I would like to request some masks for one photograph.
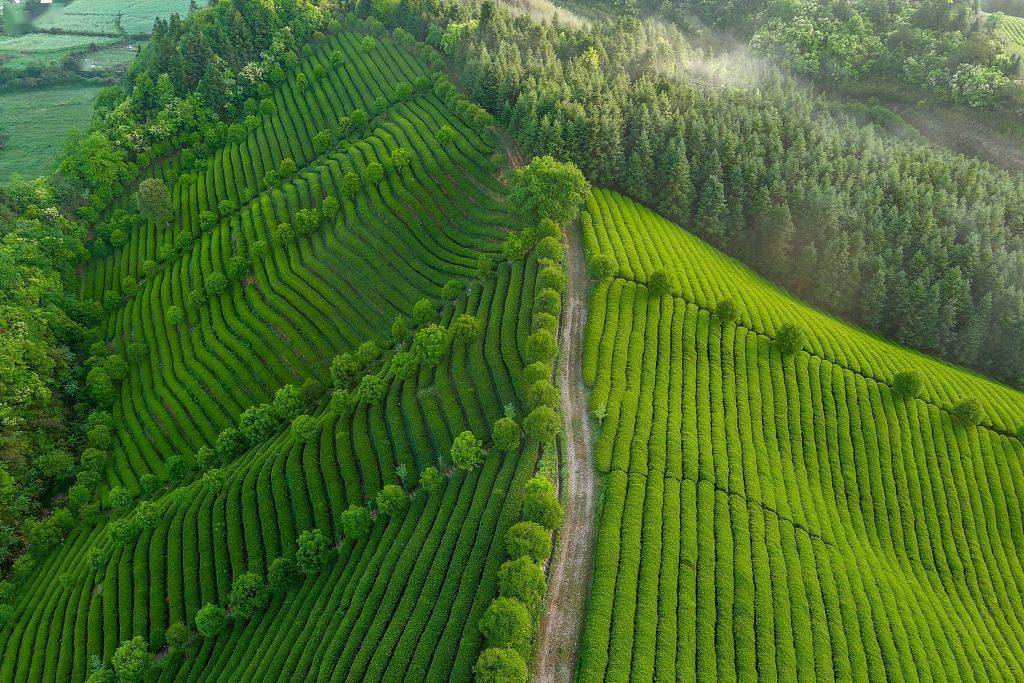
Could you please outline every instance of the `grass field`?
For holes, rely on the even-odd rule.
[[[274,107],[244,139],[219,149],[203,172],[182,174],[178,156],[163,160],[146,174],[168,178],[177,224],[144,224],[131,231],[126,243],[86,266],[82,294],[102,300],[116,294],[101,325],[110,350],[122,353],[142,341],[113,406],[115,441],[105,479],[152,501],[158,522],[124,535],[124,518],[101,515],[77,527],[62,547],[45,558],[17,598],[15,626],[0,632],[0,680],[81,680],[93,655],[108,661],[120,641],[141,634],[154,650],[163,646],[168,625],[180,621],[190,624],[204,602],[225,603],[233,579],[247,570],[265,574],[273,559],[294,553],[299,533],[317,527],[338,543],[339,552],[323,571],[215,638],[198,639],[189,656],[170,656],[159,673],[162,680],[469,679],[483,640],[477,623],[498,590],[498,569],[506,559],[504,532],[518,519],[525,483],[535,473],[541,448],[534,441],[505,453],[491,452],[482,467],[467,472],[453,468],[438,491],[429,494],[417,485],[425,467],[449,468],[448,454],[456,435],[467,429],[488,443],[492,425],[509,407],[522,415],[524,344],[533,324],[538,258],[502,260],[502,244],[510,228],[520,227],[495,172],[491,130],[460,118],[460,103],[434,94],[427,70],[412,54],[383,40],[367,50],[356,33],[341,33],[307,49],[299,65],[273,94]],[[195,453],[246,422],[249,407],[277,411],[281,398],[297,387],[315,428],[300,437],[283,416],[220,464],[216,475],[172,483],[167,463],[177,455],[195,465]],[[353,408],[341,409],[331,397],[331,359],[370,340],[380,344],[381,360],[363,371],[382,380],[383,396],[368,399],[360,388]],[[415,341],[397,343],[390,326],[399,314],[415,329],[435,322],[446,328],[463,313],[477,318],[481,332],[469,342],[445,338],[440,358],[428,362]],[[352,504],[365,505],[390,484],[410,492],[407,512],[377,515],[366,540],[342,539],[341,514]],[[141,492],[143,478],[154,473],[164,487],[151,496]],[[367,126],[341,127],[356,111],[373,112]],[[400,351],[409,348],[416,365],[399,372]],[[414,322],[414,305],[424,298],[428,319]],[[296,172],[274,177],[285,158],[295,161]],[[480,254],[495,256],[493,268],[478,270]],[[177,325],[166,314],[172,305],[185,312]],[[326,211],[328,197],[340,202],[336,213]],[[122,291],[126,278],[137,283],[132,294]]]
[[[1024,671],[1022,608],[1024,604],[1020,497],[1024,494],[1021,443],[1012,435],[1024,421],[1024,397],[999,385],[889,344],[808,309],[677,227],[621,196],[597,190],[582,221],[588,253],[610,256],[616,274],[594,288],[585,346],[584,377],[592,388],[591,406],[605,417],[594,456],[604,479],[593,586],[579,665],[581,679],[830,680],[1022,679]],[[952,406],[966,397],[979,400],[983,415],[979,426],[957,424],[951,417]],[[918,397],[901,398],[890,388],[895,373],[915,370],[924,381]],[[787,322],[804,333],[802,350],[784,354],[774,340]],[[655,271],[669,273],[669,295],[654,296],[646,286]],[[715,311],[724,299],[733,302],[738,318],[724,321]]]
[[[32,22],[35,27],[42,30],[57,29],[61,31],[88,34],[131,35],[151,33],[155,18],[167,18],[174,12],[184,17],[188,12],[189,2],[185,0],[75,0],[71,3],[61,5],[55,4]]]
[[[0,94],[0,126],[7,136],[5,148],[0,149],[0,180],[7,180],[13,173],[27,177],[35,177],[49,171],[61,147],[66,133],[70,128],[87,127],[91,119],[92,107],[98,88],[90,86],[70,86],[27,91],[18,91]]]
[[[18,70],[33,66],[39,67],[56,64],[66,55],[87,50],[94,46],[101,47],[116,42],[117,38],[70,35],[60,35],[37,33],[32,33],[16,37],[0,38],[0,68]]]

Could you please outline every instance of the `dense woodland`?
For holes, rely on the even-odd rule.
[[[1024,332],[1021,244],[1023,186],[1020,179],[982,162],[889,137],[832,115],[828,101],[812,96],[771,67],[746,66],[746,88],[703,76],[706,70],[679,32],[660,24],[629,19],[597,22],[590,28],[542,27],[486,3],[478,18],[459,6],[402,3],[395,9],[393,20],[446,51],[473,97],[496,115],[530,154],[549,153],[576,162],[595,185],[619,188],[698,234],[814,304],[906,345],[976,369],[1016,386],[1024,386],[1024,355],[1018,342]]]

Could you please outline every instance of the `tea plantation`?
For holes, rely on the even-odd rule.
[[[111,419],[92,451],[109,453],[100,483],[103,507],[35,566],[14,597],[11,625],[0,632],[0,680],[69,680],[127,667],[133,647],[155,655],[152,675],[167,680],[469,679],[484,649],[524,672],[532,648],[529,619],[521,633],[486,629],[492,603],[536,615],[544,597],[543,550],[561,514],[545,472],[555,467],[550,442],[558,424],[531,425],[527,412],[548,405],[560,299],[560,247],[553,221],[527,227],[511,207],[503,158],[494,150],[489,118],[403,47],[342,30],[307,48],[299,65],[203,168],[183,172],[190,150],[160,158],[126,191],[96,235],[110,244],[107,254],[89,261],[83,275],[83,295],[102,303],[106,356],[89,383],[110,388]],[[171,215],[141,220],[124,210],[146,190],[148,177],[166,181]],[[505,536],[521,520],[531,540],[518,553]]]
[[[1024,675],[1020,498],[1024,484],[1018,426],[1024,424],[1021,396],[996,384],[886,343],[802,306],[692,236],[621,195],[595,190],[581,221],[589,262],[604,278],[594,286],[584,352],[583,377],[592,388],[591,409],[603,419],[594,459],[604,476],[593,585],[578,666],[581,679],[869,680],[1018,679]]]

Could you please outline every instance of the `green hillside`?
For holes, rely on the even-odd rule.
[[[872,337],[797,303],[683,230],[620,195],[595,190],[581,224],[590,263],[613,273],[594,287],[584,353],[584,378],[592,388],[591,409],[604,417],[594,455],[603,485],[593,586],[582,645],[580,679],[740,679],[1018,679],[1024,675],[1021,544],[1021,442],[1013,435],[1024,422],[1024,401],[1013,391]],[[900,372],[913,372],[922,382],[915,396],[896,395],[892,380]],[[953,407],[972,398],[980,407],[977,426],[970,411]]]
[[[499,418],[523,416],[540,401],[525,390],[524,365],[531,363],[530,380],[546,385],[555,351],[551,341],[559,305],[557,244],[535,225],[520,238],[487,118],[404,47],[344,30],[308,47],[259,117],[248,119],[241,135],[217,149],[204,169],[181,172],[189,151],[160,159],[118,199],[94,236],[110,243],[83,270],[83,296],[103,303],[102,348],[94,351],[90,385],[109,383],[113,390],[109,436],[91,437],[93,456],[102,457],[103,508],[76,525],[57,549],[41,558],[14,596],[12,625],[0,631],[0,680],[82,680],[134,636],[158,655],[158,677],[165,680],[468,679],[485,643],[479,622],[499,591],[499,570],[508,559],[505,532],[520,519],[524,491],[542,462],[555,466],[527,423],[526,438],[490,435]],[[144,176],[162,178],[169,188],[171,221],[130,219]],[[239,612],[236,582],[250,572],[274,590],[270,602],[246,620]],[[324,534],[323,562],[280,586],[280,557],[302,561],[311,529]],[[232,624],[214,637],[202,637],[201,608],[208,604],[231,607]],[[454,445],[471,437],[483,447],[481,467],[461,460]],[[187,645],[167,650],[170,626],[181,623],[193,631]],[[364,532],[351,527],[352,505],[370,527]],[[529,658],[529,633],[510,644]]]

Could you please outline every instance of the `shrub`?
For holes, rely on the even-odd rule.
[[[274,241],[279,244],[286,244],[294,241],[296,234],[294,227],[289,223],[284,222],[280,223],[274,228],[273,233]]]
[[[470,431],[467,430],[460,433],[455,439],[451,448],[450,454],[452,463],[458,467],[465,470],[472,470],[483,462],[483,453],[482,442]]]
[[[554,360],[557,353],[557,344],[554,335],[548,330],[538,330],[528,336],[525,343],[526,363],[545,362],[549,363]]]
[[[596,254],[590,260],[588,267],[590,273],[592,277],[598,280],[602,280],[613,277],[616,272],[616,265],[614,260],[610,255],[604,254]]]
[[[269,404],[258,404],[249,407],[238,416],[238,430],[249,444],[257,444],[269,437],[277,426],[278,418],[274,413],[273,406]]]
[[[560,314],[562,302],[560,294],[556,291],[552,289],[543,289],[535,296],[535,310],[557,316]]]
[[[275,593],[283,593],[295,587],[301,583],[302,579],[302,573],[293,557],[277,557],[270,565],[267,576],[270,590]]]
[[[383,487],[376,497],[377,506],[381,513],[390,516],[394,516],[405,510],[409,504],[409,500],[405,491],[400,487],[394,484],[388,484]]]
[[[540,406],[533,409],[523,421],[523,427],[529,437],[541,443],[551,442],[558,434],[561,428],[561,421],[557,412],[549,406]]]
[[[914,371],[905,371],[896,374],[893,379],[892,386],[893,391],[899,398],[908,399],[916,397],[919,393],[921,388],[922,382],[920,375]]]
[[[292,420],[303,412],[305,400],[302,391],[294,385],[289,384],[281,387],[275,393],[272,406],[274,415],[280,419],[289,421]]]
[[[982,417],[981,404],[973,397],[962,400],[954,406],[951,412],[954,422],[962,426],[975,426],[980,424]]]
[[[262,576],[254,572],[245,572],[237,577],[233,582],[228,599],[228,604],[236,616],[243,619],[248,619],[254,616],[262,610],[268,600],[268,592]]]
[[[552,156],[535,157],[527,166],[517,170],[513,176],[510,194],[511,201],[531,223],[536,224],[542,219],[547,218],[564,225],[573,219],[589,193],[590,186],[580,170],[570,163],[557,162]]]
[[[177,454],[169,458],[166,464],[169,477],[174,482],[179,482],[189,475],[190,467],[186,460]]]
[[[5,628],[13,623],[15,618],[15,610],[12,604],[2,603],[0,606],[0,628]]]
[[[536,250],[538,259],[549,259],[553,261],[560,262],[564,260],[564,251],[562,243],[557,239],[553,237],[545,237],[537,243]]]
[[[168,627],[165,633],[165,639],[172,653],[180,653],[187,647],[191,638],[191,633],[186,625],[181,622],[175,622]]]
[[[524,556],[503,563],[498,572],[499,590],[499,596],[520,600],[532,613],[536,613],[542,605],[547,585],[545,576],[541,566]]]
[[[150,669],[152,658],[148,648],[148,643],[140,636],[136,636],[131,639],[123,641],[113,654],[111,662],[114,671],[117,675],[119,680],[127,682],[133,682],[142,680]]]
[[[522,520],[535,522],[548,529],[553,530],[558,528],[562,525],[563,512],[562,507],[558,500],[554,485],[548,478],[542,475],[538,475],[529,480],[524,488],[524,494],[521,513]]]
[[[519,447],[521,439],[520,427],[514,419],[508,416],[497,419],[493,425],[492,432],[493,441],[495,447],[502,451],[508,452],[515,451]]]
[[[537,381],[550,379],[551,375],[551,367],[550,363],[542,362],[535,362],[530,364],[524,369],[523,376],[524,383],[528,386]]]
[[[541,562],[547,559],[551,552],[551,535],[550,531],[534,521],[520,521],[510,527],[505,536],[506,549],[511,559],[516,559],[525,555],[536,562]]]
[[[432,320],[436,312],[434,304],[429,298],[424,298],[417,301],[413,307],[413,319],[417,325],[423,325]]]
[[[395,378],[402,380],[408,379],[414,373],[417,366],[417,360],[416,355],[411,352],[401,351],[392,356],[390,364],[391,371]]]
[[[376,375],[365,375],[358,386],[357,393],[358,399],[369,404],[376,404],[381,402],[385,396],[387,389],[387,385],[383,379]]]
[[[486,639],[489,647],[518,647],[529,642],[532,635],[532,625],[531,616],[525,605],[517,600],[505,597],[498,597],[490,604],[479,622],[481,632]]]
[[[537,277],[537,286],[543,290],[553,290],[558,293],[564,292],[566,285],[566,277],[564,269],[557,266],[547,266],[540,270]]]
[[[145,473],[140,478],[140,487],[145,495],[151,495],[157,491],[160,487],[160,479],[154,473]]]
[[[424,469],[420,476],[420,482],[424,490],[428,493],[433,493],[440,489],[443,483],[443,476],[436,467],[431,466]]]
[[[442,299],[450,300],[456,298],[463,290],[464,286],[458,279],[449,279],[442,288],[440,294]]]
[[[366,168],[366,176],[369,181],[373,183],[378,183],[382,181],[384,177],[384,169],[381,163],[375,161],[368,164]]]
[[[553,334],[557,331],[558,325],[558,318],[553,314],[543,311],[538,311],[533,314],[531,322],[531,332],[543,329],[548,331]]]
[[[775,342],[778,348],[783,355],[790,355],[796,353],[802,349],[804,345],[804,333],[800,328],[791,323],[786,323],[780,327],[777,333]]]
[[[430,324],[417,331],[413,340],[412,351],[426,366],[435,366],[440,362],[445,350],[445,330],[437,324]]]
[[[197,631],[204,637],[214,637],[223,630],[227,623],[227,614],[224,608],[212,603],[208,603],[198,610],[195,616],[195,623]]]
[[[295,417],[291,424],[291,433],[296,440],[302,443],[309,443],[318,432],[318,426],[316,420],[312,417],[308,415],[300,415]]]
[[[132,506],[132,498],[130,493],[122,486],[113,486],[108,493],[108,499],[111,507],[118,512],[123,512]]]
[[[165,317],[168,324],[173,327],[176,327],[182,323],[184,319],[184,315],[181,308],[177,306],[171,306],[166,309]]]
[[[715,309],[715,313],[723,323],[727,323],[735,321],[738,316],[738,312],[734,302],[730,299],[722,299],[717,305]]]
[[[666,271],[659,269],[652,272],[648,278],[648,291],[651,296],[660,297],[671,293],[672,287],[670,277]]]
[[[341,514],[340,522],[342,531],[346,538],[357,540],[366,539],[369,535],[372,521],[368,509],[362,506],[352,505]]]
[[[528,678],[528,674],[526,662],[520,654],[512,649],[491,647],[482,651],[474,667],[475,680],[479,683],[525,683]]]
[[[307,575],[311,575],[317,573],[326,565],[333,555],[333,551],[325,534],[319,529],[313,529],[302,532],[297,541],[297,549],[295,555],[295,562],[300,571]]]
[[[527,406],[533,408],[544,406],[555,408],[559,405],[560,396],[556,388],[546,379],[542,379],[528,386],[525,395]]]

